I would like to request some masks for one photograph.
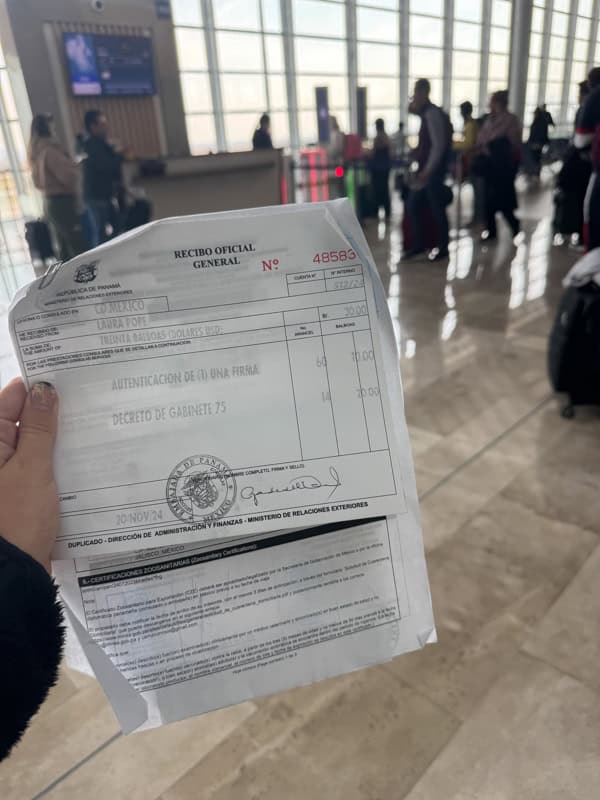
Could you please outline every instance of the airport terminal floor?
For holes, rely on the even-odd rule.
[[[598,476],[600,472],[600,414],[596,409],[578,409],[574,420],[562,419],[546,375],[547,338],[566,271],[579,255],[565,246],[551,246],[551,192],[545,190],[522,197],[523,242],[514,247],[504,226],[496,245],[484,248],[466,230],[451,246],[450,264],[399,260],[401,244],[397,212],[387,230],[384,222],[367,225],[367,234],[386,289],[399,340],[407,417],[412,441],[439,644],[378,667],[125,738],[96,682],[67,669],[21,744],[0,768],[3,800],[46,797],[67,800],[303,800],[310,798],[354,800],[516,800],[543,800],[596,797],[600,783],[600,644],[595,623],[600,613],[600,523],[598,513]],[[9,345],[2,333],[0,358]]]

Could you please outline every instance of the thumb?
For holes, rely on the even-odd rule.
[[[55,389],[50,383],[40,382],[33,385],[27,396],[20,420],[18,440],[16,455],[19,460],[30,469],[33,475],[52,474],[52,460],[57,428],[58,410],[58,399]]]

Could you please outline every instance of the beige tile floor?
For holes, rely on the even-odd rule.
[[[124,739],[96,683],[67,669],[22,743],[0,768],[1,800],[47,797],[68,800],[401,800],[591,800],[600,796],[600,413],[583,409],[573,421],[563,421],[547,384],[545,362],[546,338],[560,291],[560,280],[577,255],[550,246],[549,194],[524,203],[526,241],[514,249],[507,238],[486,251],[465,234],[454,246],[449,266],[398,263],[400,240],[398,226],[369,225],[368,233],[395,318],[440,644],[382,666]],[[0,368],[7,342],[0,332]]]

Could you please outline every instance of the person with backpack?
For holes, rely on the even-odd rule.
[[[589,72],[588,79],[590,92],[586,99],[578,119],[574,140],[574,146],[580,150],[589,149],[590,153],[592,170],[585,195],[583,232],[586,249],[591,250],[600,246],[600,180],[599,176],[600,168],[600,67],[595,67]]]
[[[423,228],[423,207],[428,205],[435,230],[434,236],[435,245],[429,254],[429,260],[436,261],[448,258],[449,231],[446,210],[448,192],[445,181],[452,141],[452,126],[446,112],[431,102],[430,97],[431,86],[429,80],[422,78],[416,81],[409,111],[421,118],[418,145],[412,156],[419,163],[415,182],[407,198],[405,210],[410,223],[412,238],[412,246],[404,254],[405,258],[415,257],[425,251],[425,232]]]

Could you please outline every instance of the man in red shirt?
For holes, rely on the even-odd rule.
[[[589,149],[591,158],[592,170],[588,185],[584,203],[584,241],[587,251],[600,247],[600,179],[598,175],[600,168],[600,67],[595,67],[589,72],[588,79],[590,91],[578,117],[577,125],[573,144],[579,149]]]

